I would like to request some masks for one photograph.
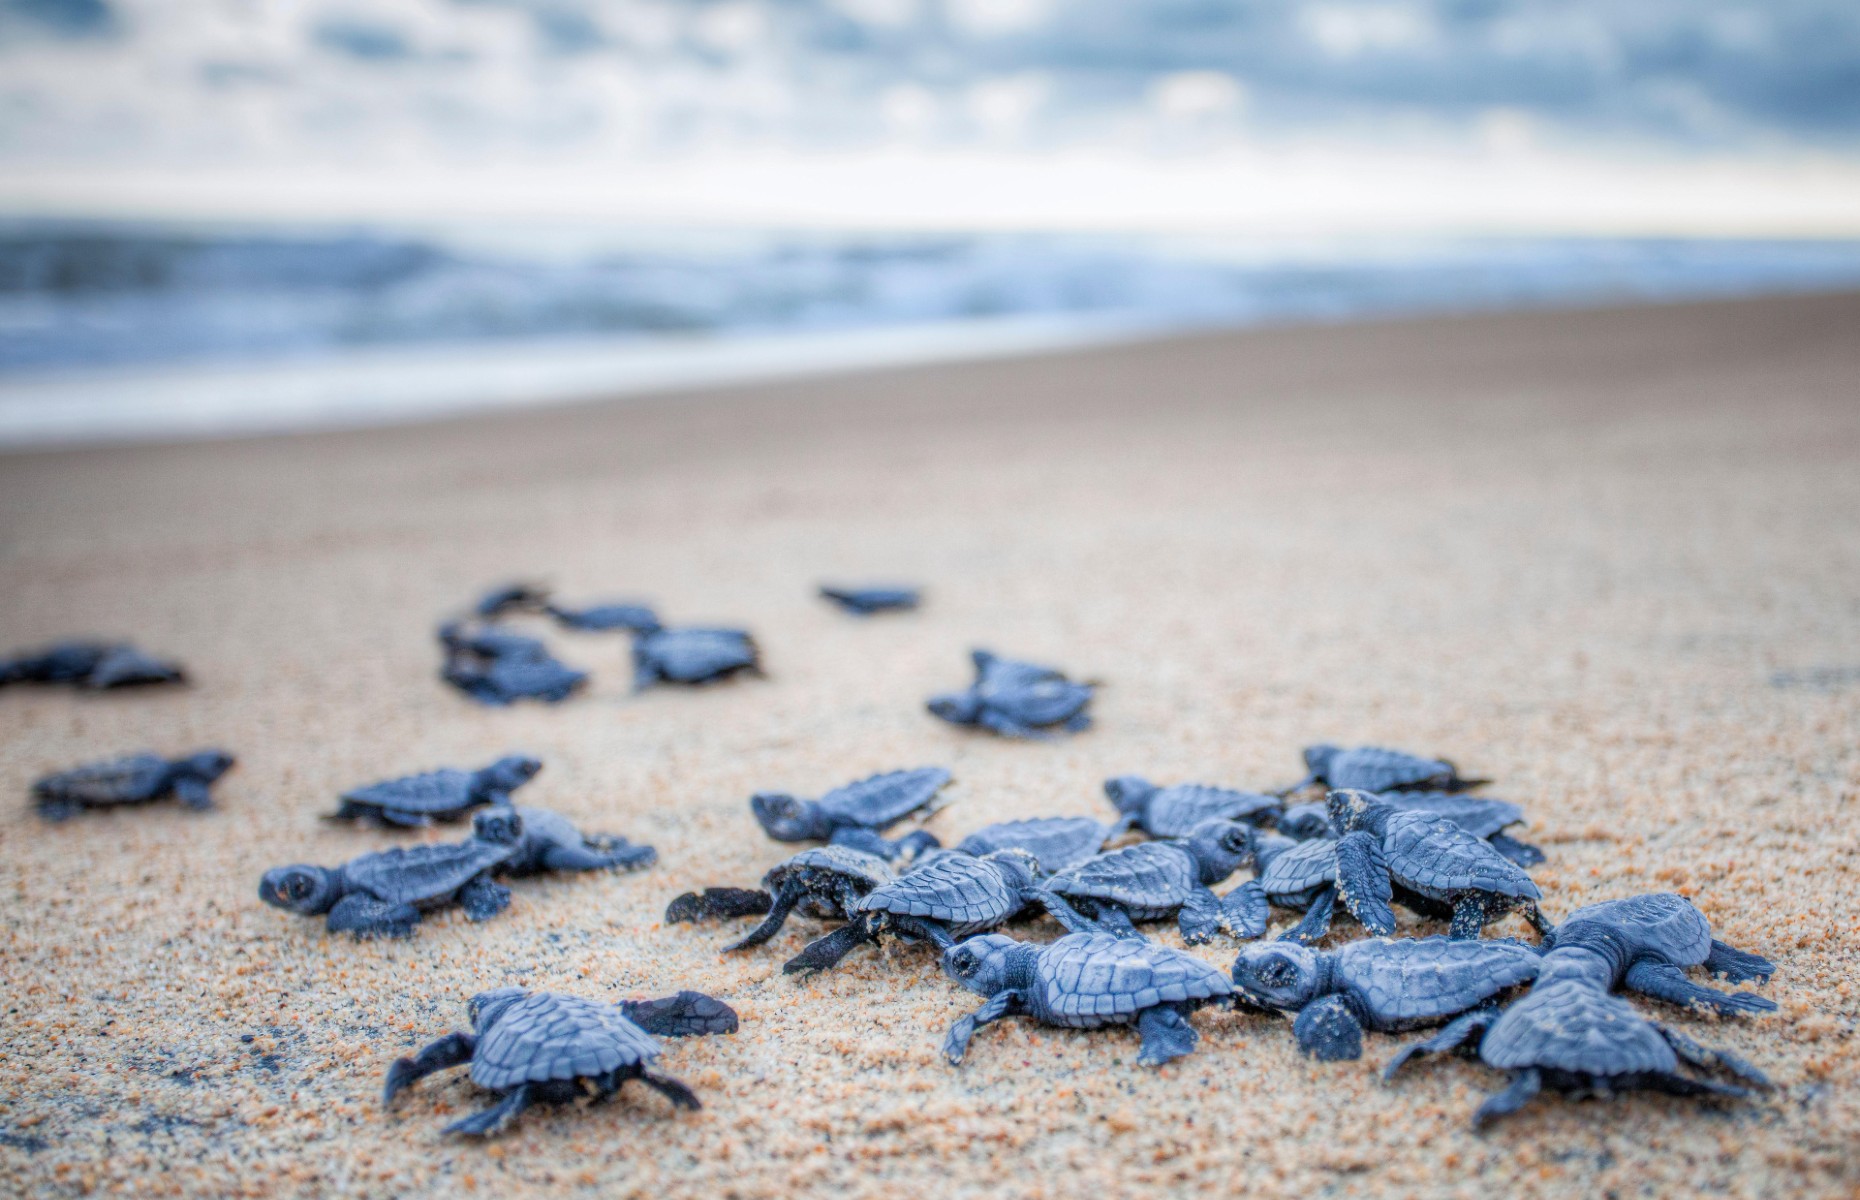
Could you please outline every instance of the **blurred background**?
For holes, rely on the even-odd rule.
[[[1304,4],[1172,0],[0,0],[0,444],[300,428],[863,365],[1013,352],[1187,329],[1409,314],[1860,287],[1860,7],[1849,0],[1561,0],[1322,0]]]

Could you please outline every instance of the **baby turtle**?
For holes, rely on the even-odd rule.
[[[485,705],[506,706],[520,699],[536,699],[552,703],[563,701],[586,684],[587,675],[554,659],[541,640],[494,626],[471,628],[450,622],[438,631],[448,655],[440,673],[445,680]]]
[[[908,816],[926,817],[936,810],[936,795],[953,779],[949,770],[939,767],[922,767],[882,773],[833,789],[816,800],[799,799],[788,793],[759,792],[750,798],[752,813],[769,837],[784,842],[815,840],[849,844],[892,860],[909,851],[937,845],[935,837],[921,832],[906,846],[877,836]]]
[[[568,609],[551,604],[545,605],[545,610],[564,628],[587,632],[606,632],[620,630],[636,633],[659,629],[661,625],[655,611],[648,606],[632,603],[605,603],[578,609]]]
[[[1096,685],[1072,682],[1053,668],[1001,658],[986,650],[971,651],[977,679],[968,689],[935,696],[926,704],[931,713],[950,723],[983,728],[1001,736],[1030,739],[1045,738],[1054,730],[1080,732],[1091,726],[1087,709]]]
[[[1336,842],[1324,839],[1295,842],[1277,833],[1260,835],[1254,856],[1260,868],[1258,877],[1231,891],[1223,903],[1230,911],[1253,913],[1242,936],[1257,936],[1265,931],[1268,904],[1304,911],[1305,915],[1299,925],[1281,935],[1282,939],[1304,943],[1323,937],[1328,931],[1334,915],[1336,874]]]
[[[391,825],[417,827],[436,821],[456,821],[474,807],[507,803],[511,793],[534,777],[543,767],[539,760],[521,755],[504,757],[480,770],[441,769],[379,782],[342,794],[337,812],[326,814],[327,820],[371,819]]]
[[[1756,1089],[1771,1087],[1763,1073],[1729,1052],[1704,1048],[1676,1031],[1643,1018],[1629,1003],[1582,978],[1540,980],[1525,997],[1502,1011],[1486,1007],[1461,1015],[1432,1037],[1403,1049],[1384,1071],[1387,1080],[1413,1058],[1455,1049],[1511,1076],[1510,1086],[1488,1098],[1473,1115],[1474,1128],[1521,1108],[1544,1087],[1576,1096],[1609,1096],[1629,1090],[1650,1089],[1677,1095],[1747,1096],[1748,1088],[1681,1073],[1681,1065],[1722,1071]]]
[[[1399,811],[1366,791],[1339,789],[1328,796],[1332,823],[1342,836],[1336,844],[1337,899],[1372,933],[1385,936],[1394,932],[1393,888],[1397,883],[1404,889],[1403,902],[1433,916],[1451,912],[1450,937],[1477,938],[1485,923],[1517,908],[1541,934],[1551,927],[1536,905],[1542,894],[1527,874],[1485,841],[1473,836],[1448,819],[1431,813]]]
[[[1505,834],[1503,830],[1524,820],[1522,808],[1508,801],[1442,792],[1395,792],[1378,793],[1378,798],[1398,810],[1428,812],[1448,818],[1474,836],[1482,838],[1512,862],[1524,867],[1539,865],[1546,860],[1541,849]],[[1287,808],[1278,825],[1280,832],[1302,840],[1313,838],[1335,838],[1336,832],[1330,823],[1327,803],[1315,802]]]
[[[944,854],[874,889],[856,902],[852,921],[810,944],[784,966],[784,973],[830,969],[858,944],[879,941],[885,933],[934,944],[942,951],[961,939],[996,928],[1044,898],[1037,881],[1041,873],[1039,861],[1028,851],[1009,848],[978,857],[958,853]]]
[[[1354,789],[1375,793],[1399,790],[1459,791],[1471,789],[1490,781],[1460,778],[1452,762],[1442,759],[1430,759],[1391,749],[1369,746],[1346,749],[1327,744],[1317,744],[1302,751],[1309,775],[1287,790],[1287,794],[1313,784],[1322,784],[1331,789]]]
[[[1280,797],[1201,784],[1180,784],[1160,787],[1139,776],[1127,775],[1105,780],[1104,791],[1121,815],[1112,832],[1114,836],[1134,827],[1155,838],[1181,838],[1203,821],[1219,818],[1260,825],[1275,823],[1284,806]]]
[[[513,613],[542,611],[548,603],[550,593],[547,587],[539,584],[522,582],[510,582],[486,591],[472,607],[473,615],[486,620],[494,620]]]
[[[170,760],[148,751],[86,765],[39,779],[31,788],[38,815],[49,821],[64,821],[84,808],[136,805],[171,797],[193,810],[211,809],[210,786],[235,764],[233,756],[221,750],[207,750]]]
[[[69,640],[0,658],[0,685],[15,683],[71,684],[94,691],[121,687],[187,682],[181,666],[155,658],[129,644],[82,640]]]
[[[836,604],[845,611],[857,615],[870,615],[887,611],[911,610],[919,607],[921,596],[919,589],[906,586],[882,586],[844,587],[823,585],[818,589],[820,597]]]
[[[997,823],[969,834],[955,848],[958,852],[980,857],[999,850],[1022,849],[1033,855],[1045,873],[1054,873],[1076,865],[1098,854],[1112,835],[1111,826],[1088,817],[1043,817]]]
[[[1252,912],[1228,911],[1209,888],[1227,877],[1255,855],[1257,831],[1247,824],[1217,818],[1198,824],[1186,838],[1170,841],[1146,842],[1110,851],[1053,875],[1043,883],[1043,906],[1071,932],[1105,932],[1138,937],[1132,921],[1176,917],[1183,938],[1191,944],[1208,941],[1218,930],[1235,928],[1236,921],[1247,930],[1264,926],[1265,910],[1262,902]],[[1239,936],[1257,936],[1256,930]]]
[[[701,1103],[684,1083],[651,1070],[663,1050],[653,1038],[735,1033],[739,1023],[729,1006],[700,992],[684,991],[663,999],[609,1004],[577,996],[507,987],[476,994],[467,1004],[473,1033],[456,1032],[434,1042],[415,1055],[397,1060],[388,1070],[382,1103],[390,1106],[401,1089],[430,1073],[469,1063],[473,1084],[504,1095],[499,1104],[449,1125],[443,1132],[479,1136],[496,1133],[535,1101],[567,1102],[587,1093],[602,1101],[619,1091],[623,1083],[634,1078],[660,1092],[676,1106],[696,1110]]]
[[[987,998],[987,1004],[954,1023],[942,1048],[951,1064],[960,1062],[977,1028],[1010,1015],[1027,1015],[1049,1025],[1077,1028],[1135,1024],[1142,1040],[1138,1060],[1155,1067],[1192,1052],[1199,1036],[1186,1017],[1208,1003],[1230,1002],[1233,986],[1225,974],[1190,954],[1146,940],[1095,933],[1075,933],[1045,945],[1018,942],[1001,934],[986,934],[955,945],[944,953],[943,969],[957,983]]]
[[[727,952],[759,945],[773,938],[796,907],[822,918],[844,920],[852,917],[861,898],[898,877],[884,858],[846,846],[829,844],[804,850],[772,868],[763,879],[763,890],[732,888],[707,888],[701,893],[685,893],[672,900],[663,919],[668,923],[696,920],[703,917],[730,918],[765,914],[762,923],[742,938],[723,948]]]
[[[656,850],[648,845],[635,845],[619,835],[584,835],[566,818],[550,810],[505,803],[481,811],[474,817],[474,836],[483,841],[510,849],[510,854],[499,867],[500,872],[514,877],[533,876],[553,871],[636,870],[656,862]]]
[[[362,855],[335,869],[303,864],[271,869],[262,877],[258,894],[265,903],[305,916],[325,915],[328,931],[353,933],[358,938],[411,936],[423,913],[457,903],[472,922],[487,920],[507,908],[511,892],[492,877],[512,854],[511,846],[473,838],[457,843],[418,845]]]
[[[1231,970],[1239,999],[1260,1007],[1296,1013],[1293,1032],[1304,1052],[1326,1061],[1360,1058],[1364,1028],[1390,1033],[1442,1023],[1535,976],[1543,959],[1536,948],[1508,939],[1461,940],[1434,937],[1423,939],[1364,939],[1332,952],[1315,951],[1296,942],[1280,941],[1250,945],[1242,949]]]
[[[1723,1016],[1775,1011],[1775,1002],[1751,992],[1726,993],[1690,982],[1684,970],[1697,966],[1735,982],[1767,980],[1776,968],[1768,959],[1735,948],[1713,938],[1709,922],[1691,901],[1674,893],[1651,893],[1589,905],[1575,911],[1543,937],[1545,980],[1582,976],[1604,991],[1621,987],[1659,1000],[1709,1009]]]
[[[633,646],[636,691],[660,682],[696,685],[723,680],[737,674],[762,675],[758,647],[749,632],[724,628],[657,628],[637,633]]]

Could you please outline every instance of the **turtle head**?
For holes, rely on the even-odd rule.
[[[752,811],[767,835],[776,840],[789,842],[828,837],[832,830],[822,830],[816,803],[809,801],[802,801],[787,793],[755,793],[750,800]]]
[[[523,842],[524,828],[521,815],[515,807],[504,804],[490,807],[477,813],[473,820],[474,836],[480,841],[501,846],[517,846]]]
[[[1023,848],[1010,847],[992,852],[982,857],[981,861],[989,863],[1016,891],[1024,892],[1030,889],[1045,873],[1037,857]]]
[[[1145,779],[1134,775],[1125,775],[1106,780],[1103,786],[1105,793],[1119,812],[1132,822],[1139,818],[1149,800],[1158,790],[1156,786]]]
[[[930,712],[948,722],[964,725],[974,724],[979,716],[981,707],[979,699],[972,690],[943,693],[933,697],[926,703]]]
[[[1358,789],[1337,789],[1327,794],[1326,805],[1331,825],[1339,837],[1363,828],[1379,834],[1382,822],[1390,807],[1380,801],[1375,794]]]
[[[235,762],[234,756],[226,751],[217,749],[210,749],[187,756],[179,764],[184,772],[205,782],[210,782],[217,779],[231,769]]]
[[[968,939],[950,948],[943,956],[943,967],[947,975],[960,985],[983,996],[992,996],[1010,986],[1022,945],[1011,938],[998,934],[987,934]]]
[[[1205,884],[1212,884],[1226,878],[1256,855],[1259,834],[1251,825],[1218,817],[1196,824],[1185,840],[1187,848],[1200,865],[1201,881]]]
[[[1327,805],[1322,803],[1307,803],[1293,806],[1287,809],[1277,823],[1279,831],[1289,837],[1301,841],[1334,837],[1335,833],[1330,824]]]
[[[530,994],[526,988],[511,986],[489,990],[473,995],[468,1001],[468,1014],[474,1030],[481,1035],[487,1032],[511,1006]]]
[[[488,790],[507,792],[516,789],[535,777],[543,767],[540,760],[524,755],[511,755],[499,759],[480,773],[480,784]]]
[[[1332,744],[1320,743],[1305,748],[1302,753],[1309,774],[1312,780],[1321,782],[1325,780],[1333,760],[1341,752],[1341,748]]]
[[[1317,997],[1323,974],[1318,954],[1306,946],[1289,941],[1254,942],[1242,948],[1232,968],[1232,977],[1237,989],[1248,1003],[1283,1011],[1297,1011]]]
[[[915,829],[897,839],[894,844],[893,861],[918,862],[926,855],[942,848],[941,840],[932,832],[922,829]]]
[[[258,890],[260,898],[268,904],[305,916],[327,913],[342,896],[337,872],[320,866],[299,864],[269,870],[262,878]]]

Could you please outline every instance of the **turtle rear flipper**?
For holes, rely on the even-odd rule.
[[[766,890],[727,888],[708,888],[700,893],[685,893],[675,898],[667,908],[664,919],[668,923],[695,921],[706,917],[717,918],[732,918],[769,914],[773,904],[773,898]]]
[[[1142,1038],[1138,1059],[1144,1065],[1159,1066],[1192,1052],[1199,1040],[1199,1034],[1174,1005],[1159,1005],[1142,1010],[1135,1022]]]
[[[489,1136],[502,1130],[532,1103],[531,1084],[525,1083],[512,1088],[501,1102],[494,1106],[446,1126],[443,1133],[471,1136]]]
[[[327,914],[326,925],[330,932],[348,932],[359,938],[387,937],[392,938],[409,938],[421,919],[419,911],[411,905],[387,903],[363,894],[351,894],[336,903]]]
[[[1651,997],[1684,1006],[1695,1006],[1712,1010],[1724,1016],[1770,1012],[1778,1008],[1774,1001],[1751,992],[1728,993],[1692,983],[1674,964],[1647,960],[1635,963],[1627,970],[1624,982],[1629,989]]]
[[[832,933],[811,942],[798,954],[783,965],[783,973],[791,974],[809,970],[826,970],[835,966],[849,953],[859,945],[876,940],[873,923],[868,917],[849,922]]]
[[[1764,957],[1737,949],[1721,941],[1712,939],[1710,951],[1703,965],[1708,972],[1725,977],[1734,983],[1755,980],[1760,982],[1767,981],[1775,970],[1774,964]]]

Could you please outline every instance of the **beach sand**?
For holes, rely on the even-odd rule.
[[[7,1000],[0,1018],[0,1189],[24,1194],[371,1195],[892,1195],[1853,1195],[1860,1184],[1856,964],[1860,936],[1860,296],[1271,330],[1036,358],[873,373],[360,433],[0,457],[0,643],[119,633],[191,666],[191,689],[97,696],[17,688],[0,695],[0,868]],[[945,1028],[976,1005],[916,946],[859,951],[836,973],[796,982],[779,965],[822,927],[800,917],[762,951],[720,957],[733,928],[660,924],[667,900],[702,884],[750,885],[783,856],[746,811],[752,790],[816,793],[878,769],[942,762],[957,778],[931,827],[947,840],[1006,816],[1109,812],[1099,785],[1113,773],[1266,787],[1297,778],[1302,744],[1380,742],[1449,756],[1527,810],[1548,912],[1651,889],[1691,895],[1726,940],[1775,959],[1777,1015],[1738,1024],[1642,1004],[1652,1016],[1759,1063],[1780,1086],[1770,1098],[1716,1106],[1645,1094],[1583,1104],[1549,1096],[1482,1136],[1467,1121],[1498,1075],[1457,1059],[1378,1081],[1401,1039],[1371,1034],[1359,1064],[1302,1060],[1282,1018],[1203,1011],[1200,1049],[1161,1071],[1138,1067],[1129,1031],[1064,1032],[1012,1020],[982,1031],[959,1069],[936,1054]],[[442,913],[404,944],[357,944],[257,901],[263,869],[460,834],[457,826],[407,836],[319,822],[341,789],[413,769],[479,763],[518,748],[548,764],[521,799],[657,845],[662,861],[641,874],[518,881],[510,910],[482,927]],[[460,1072],[426,1079],[384,1114],[379,1086],[392,1059],[464,1024],[467,995],[510,982],[618,999],[699,987],[738,1007],[739,1035],[669,1043],[663,1066],[703,1096],[692,1114],[635,1085],[602,1108],[536,1109],[488,1146],[442,1139],[441,1125],[489,1102]],[[563,659],[594,671],[591,692],[560,707],[477,708],[436,681],[435,620],[508,577],[546,578],[569,600],[645,597],[674,622],[742,622],[765,646],[768,679],[634,696],[621,637],[549,633]],[[1103,682],[1094,732],[1051,744],[1005,743],[934,722],[922,698],[966,682],[973,645],[1049,662]],[[25,797],[39,774],[120,751],[213,745],[240,755],[206,816],[166,804],[41,824]],[[930,600],[918,614],[855,621],[813,598],[827,579],[922,581]],[[1225,967],[1231,946],[1194,951]]]

